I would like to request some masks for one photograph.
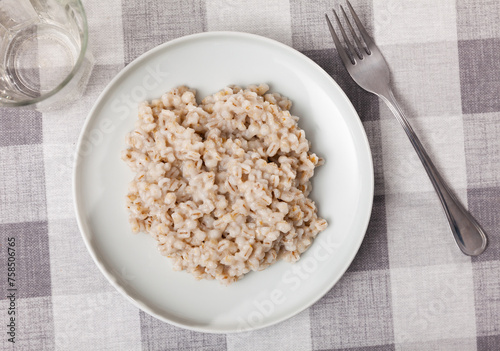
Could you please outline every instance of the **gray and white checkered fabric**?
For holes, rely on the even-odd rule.
[[[421,0],[409,1],[355,0],[351,1],[381,48],[391,68],[397,96],[442,173],[490,236],[489,249],[476,259],[465,256],[456,248],[433,188],[400,126],[383,103],[354,84],[337,58],[323,15],[334,5],[334,1],[264,0],[133,0],[85,0],[93,53],[97,62],[84,97],[64,110],[47,113],[2,109],[0,123],[0,277],[2,292],[0,303],[0,345],[7,350],[12,348],[4,332],[8,323],[6,291],[6,238],[13,235],[17,239],[19,287],[17,340],[15,346],[18,350],[346,350],[500,350],[500,2],[493,0]],[[125,65],[147,50],[169,40],[192,33],[218,30],[245,31],[276,39],[306,54],[324,68],[346,92],[360,115],[370,141],[375,165],[376,192],[371,222],[359,254],[340,282],[315,305],[289,320],[272,327],[249,333],[249,337],[205,334],[183,330],[157,320],[135,308],[108,283],[91,260],[77,229],[71,195],[72,155],[85,118],[100,92]]]

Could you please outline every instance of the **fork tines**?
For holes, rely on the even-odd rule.
[[[371,55],[370,46],[374,43],[364,27],[349,1],[346,1],[347,5],[362,38],[364,42],[364,46],[362,43],[342,6],[340,8],[351,35],[356,45],[354,46],[348,36],[338,16],[336,11],[332,9],[334,16],[348,50],[345,49],[336,33],[332,23],[326,13],[325,16],[326,20],[337,50],[345,64],[349,63],[356,64],[356,57],[362,60],[364,55]]]

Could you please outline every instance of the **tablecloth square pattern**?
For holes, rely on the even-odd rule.
[[[45,170],[46,205],[47,211],[47,217],[51,220],[70,219],[74,218],[75,214],[73,206],[73,202],[72,175],[74,160],[76,137],[74,143],[54,143],[50,142],[42,145],[44,149],[43,154]],[[64,134],[64,131],[56,132],[58,134]],[[68,135],[72,131],[68,129]]]
[[[45,112],[43,116],[43,141],[45,163],[58,154],[58,148],[62,148],[61,152],[66,155],[69,151],[70,156],[74,156],[76,143],[83,126],[86,116],[82,115],[83,111],[79,107],[81,106],[74,106],[66,110],[60,110],[48,112]],[[72,168],[72,163],[70,164],[61,164],[60,166],[67,169],[71,174]],[[71,147],[71,150],[64,150],[64,147]],[[80,105],[80,103],[76,103],[75,105]]]
[[[17,114],[9,113],[9,109],[3,108],[0,111],[1,120],[0,139],[0,147],[14,145],[37,144],[42,143],[42,113],[32,110],[25,110],[21,111]]]
[[[445,41],[456,42],[457,38],[455,0],[440,0],[438,3],[433,0],[417,0],[412,2],[382,1],[373,1],[373,11],[376,41],[378,45],[389,45],[393,44],[398,45],[410,43],[424,43],[440,41]]]
[[[474,301],[472,277],[472,264],[470,263],[404,268],[392,268],[390,273],[392,294],[392,305],[394,329],[394,336],[396,344],[402,344],[444,339],[465,338],[472,338],[476,336]]]
[[[472,188],[485,187],[496,187],[500,186],[500,126],[498,122],[500,119],[500,112],[477,114],[467,114],[463,116],[464,124],[464,142],[467,170],[467,179],[468,187]]]
[[[498,37],[500,30],[500,2],[493,0],[456,0],[457,16],[457,23],[458,39],[463,40],[490,38]]]
[[[456,147],[464,144],[463,122],[461,116],[441,116],[435,118],[413,117],[410,122],[415,131],[443,177],[463,200],[466,200],[464,189],[467,187],[465,155],[463,147]],[[429,192],[434,191],[431,183],[423,167],[406,134],[400,124],[394,117],[390,119],[381,119],[381,127],[385,188],[386,194]]]
[[[255,331],[235,334],[227,334],[227,351],[243,351],[266,350],[303,351],[312,350],[310,327],[310,319],[309,310],[305,310],[297,315],[273,327],[260,329]]]
[[[223,334],[211,334],[203,333],[182,329],[163,322],[140,310],[141,339],[142,349],[153,351],[186,351],[190,350],[211,351],[215,351],[226,350],[226,336]]]
[[[106,0],[105,2],[95,1],[86,1],[85,5],[85,9],[87,16],[89,32],[89,49],[93,55],[98,65],[124,65],[124,58],[123,54],[124,50],[124,34],[122,22],[122,0]]]
[[[362,347],[353,347],[337,349],[333,349],[321,350],[322,351],[395,351],[396,349],[394,344],[387,344],[385,345],[381,345]]]
[[[0,187],[0,223],[9,223],[46,220],[47,216],[46,209],[46,202],[44,178],[44,170],[42,145],[36,144],[34,145],[13,145],[0,148]]]
[[[323,50],[313,50],[303,51],[303,53],[314,61],[324,69],[328,74],[332,76],[349,98],[358,113],[360,118],[364,122],[366,121],[379,120],[379,98],[376,96],[365,91],[354,82],[343,65],[337,52],[335,49],[325,49]]]
[[[478,336],[490,336],[495,335],[500,336],[500,291],[498,287],[500,286],[500,261],[491,261],[489,262],[481,262],[473,263],[475,302],[476,326]]]
[[[426,266],[442,264],[453,264],[470,263],[470,257],[463,255],[457,246],[450,230],[449,225],[437,196],[435,192],[425,192],[421,193],[411,193],[390,194],[386,195],[387,233],[389,245],[390,268],[405,267]]]
[[[141,350],[141,340],[139,310],[116,291],[111,292],[95,292],[91,294],[87,294],[64,296],[52,296],[53,307],[56,349],[61,350],[93,350],[97,348],[101,350]]]
[[[383,156],[382,143],[382,137],[381,132],[380,121],[369,121],[362,123],[369,142],[371,151],[374,171],[374,195],[385,195],[384,172]]]
[[[55,342],[54,337],[53,308],[52,300],[50,296],[44,296],[46,297],[26,298],[20,299],[16,301],[16,312],[15,318],[16,329],[15,344],[6,341],[9,336],[5,333],[7,328],[4,328],[5,332],[2,332],[2,341],[4,348],[0,347],[3,350],[53,350]],[[8,324],[10,316],[6,314],[8,301],[0,301],[0,308],[3,313],[1,318],[2,326]]]
[[[262,0],[255,0],[251,1],[243,0],[232,0],[228,1],[206,1],[206,19],[208,31],[234,31],[247,32],[260,35],[271,38],[291,46],[292,38],[290,19],[290,8],[288,0],[276,0],[272,1]]]
[[[494,188],[474,188],[468,189],[468,196],[469,210],[479,222],[489,237],[488,246],[485,252],[479,256],[473,257],[473,261],[485,261],[500,260],[500,213],[498,209],[498,205],[500,197],[500,190],[499,186]]]
[[[497,350],[500,345],[500,335],[495,335],[493,336],[488,336],[478,337],[477,340],[477,351],[486,351]]]
[[[51,271],[52,295],[57,296],[65,296],[87,294],[109,291],[115,291],[115,289],[101,273],[86,250],[85,245],[82,239],[75,218],[67,219],[50,220],[49,225],[49,236]]]
[[[500,112],[500,99],[498,99],[498,88],[500,85],[500,63],[499,56],[500,38],[493,38],[489,39],[461,40],[458,43],[460,70],[460,75],[462,106],[463,114],[494,112]]]
[[[374,197],[371,217],[365,237],[361,246],[354,260],[348,269],[349,272],[373,270],[382,270],[389,269],[389,258],[387,240],[386,209],[385,195],[379,195]]]
[[[389,271],[373,271],[346,273],[336,285],[334,289],[330,290],[322,299],[310,308],[311,320],[311,329],[313,350],[320,350],[391,344],[393,339],[392,311],[391,306],[391,293]]]
[[[87,117],[93,105],[108,83],[123,69],[123,65],[118,64],[106,65],[96,64],[93,69],[84,96],[66,108],[43,113],[43,135],[44,145],[50,145],[55,147],[69,145],[73,148],[73,154],[76,150],[75,147]],[[69,168],[71,173],[73,167],[72,162]],[[120,100],[123,104],[127,101]]]
[[[146,0],[144,1],[122,1],[122,16],[124,39],[124,50],[125,64],[127,64],[142,54],[158,45],[181,36],[206,31],[206,11],[204,0],[168,1],[162,1]]]
[[[458,337],[451,339],[431,340],[433,341],[420,342],[401,344],[396,344],[395,351],[421,351],[425,350],[440,351],[471,351],[476,350],[476,344],[477,342],[476,337],[462,338]]]
[[[295,49],[303,51],[308,50],[313,50],[330,49],[334,47],[332,39],[325,20],[324,14],[328,14],[330,20],[335,21],[332,10],[334,7],[338,14],[341,14],[338,4],[344,4],[344,2],[336,2],[328,0],[318,0],[313,3],[308,1],[294,0],[290,0],[290,5],[293,46]],[[372,7],[372,1],[358,0],[354,0],[350,2],[355,8],[359,17],[369,32],[373,34],[372,27],[373,20]],[[348,11],[348,7],[344,6],[345,10]]]
[[[420,116],[436,118],[440,116],[449,115],[459,116],[462,112],[460,103],[461,101],[458,50],[455,42],[436,42],[386,45],[380,48],[389,65],[391,73],[391,79],[395,96],[411,122],[412,118]],[[385,104],[381,103],[381,118],[395,118]]]
[[[18,289],[15,295],[19,298],[46,296],[51,296],[51,279],[47,221],[40,222],[26,222],[18,223],[0,224],[0,238],[2,246],[7,246],[7,238],[14,237],[15,241],[15,286]],[[7,264],[0,265],[0,275],[5,278],[5,286],[7,289]],[[8,252],[7,248],[0,251],[0,258],[3,262],[7,262]],[[7,294],[1,294],[0,299],[5,299]]]
[[[105,86],[124,66],[117,64],[113,65],[96,65],[93,70],[84,96],[67,108],[43,113],[43,157],[45,168],[46,203],[47,211],[47,217],[51,220],[67,219],[76,217],[73,206],[72,176],[76,152],[75,147],[87,115],[97,98],[101,93]],[[94,141],[99,142],[99,135],[93,135]]]

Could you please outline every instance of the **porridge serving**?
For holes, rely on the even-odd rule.
[[[196,104],[195,91],[182,85],[150,103],[144,102],[139,107],[139,116],[134,130],[126,136],[127,148],[121,156],[135,173],[126,200],[133,232],[147,232],[155,238],[162,254],[171,258],[176,270],[186,270],[198,278],[216,279],[226,284],[236,281],[251,270],[262,270],[282,258],[290,262],[296,262],[319,233],[327,227],[327,221],[318,217],[315,204],[308,196],[311,190],[310,180],[316,167],[324,161],[309,151],[310,144],[297,124],[298,118],[290,114],[291,101],[281,95],[267,93],[269,87],[265,84],[244,89],[234,86],[228,87]]]

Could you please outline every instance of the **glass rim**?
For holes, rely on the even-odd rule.
[[[63,89],[73,78],[79,70],[85,58],[88,46],[88,25],[86,13],[81,0],[71,0],[76,2],[81,11],[82,17],[83,32],[81,46],[79,55],[77,60],[74,66],[63,81],[57,85],[54,89],[35,98],[20,100],[22,101],[0,101],[0,107],[17,107],[33,105],[43,101],[53,96]]]

